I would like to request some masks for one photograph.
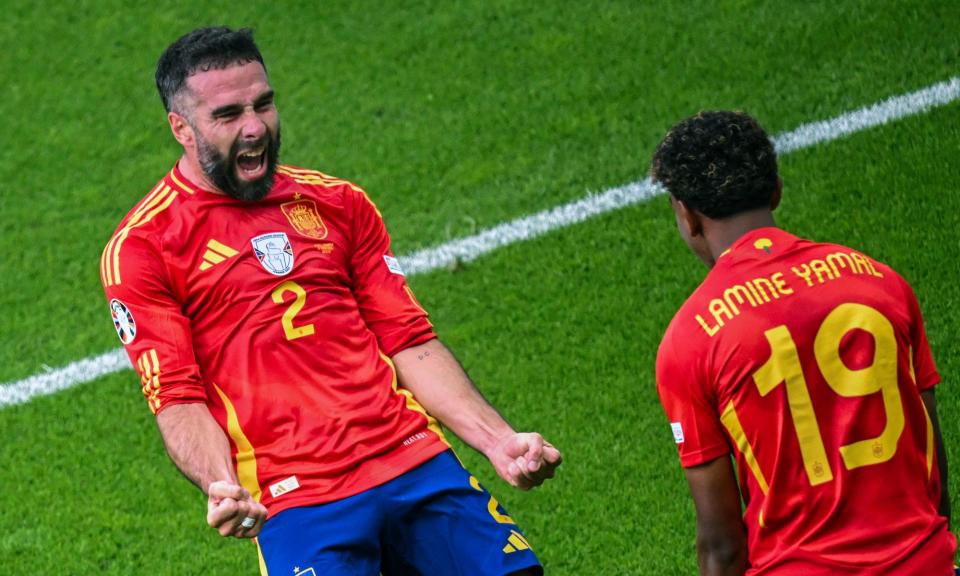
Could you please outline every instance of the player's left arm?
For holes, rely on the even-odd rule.
[[[936,455],[939,472],[941,489],[941,496],[939,506],[939,513],[947,519],[949,529],[951,522],[951,509],[948,479],[948,466],[947,457],[937,415],[937,405],[934,387],[926,390],[921,391],[920,395],[923,401],[932,424],[936,449]]]
[[[453,355],[436,337],[425,311],[413,296],[399,262],[390,251],[390,240],[380,214],[368,197],[357,188],[346,192],[347,205],[353,216],[351,267],[352,290],[365,323],[376,337],[381,351],[393,360],[400,386],[411,392],[419,403],[431,414],[468,444],[487,456],[500,476],[510,484],[522,489],[528,489],[551,477],[561,461],[560,452],[536,433],[517,433],[479,392]]]
[[[394,355],[392,359],[396,368],[399,384],[414,394],[417,400],[427,411],[468,444],[485,455],[502,478],[515,487],[526,489],[542,484],[545,480],[553,477],[562,460],[561,453],[537,432],[516,432],[476,388],[452,353],[437,338],[403,350]]]
[[[696,510],[697,524],[697,549],[700,572],[702,576],[742,576],[745,572],[748,561],[746,531],[742,518],[740,495],[730,458],[725,456],[700,465],[684,469]]]
[[[938,505],[939,513],[947,519],[949,527],[951,511],[949,493],[947,456],[938,418],[935,388],[940,381],[940,376],[936,368],[926,332],[922,313],[915,293],[910,285],[898,273],[894,277],[899,281],[910,313],[911,367],[912,374],[932,425],[935,445],[937,465],[940,478],[940,501]]]

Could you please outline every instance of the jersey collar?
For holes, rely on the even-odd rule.
[[[748,231],[739,238],[726,250],[718,257],[717,261],[728,259],[732,256],[742,256],[762,253],[771,254],[781,251],[784,245],[795,240],[794,236],[777,227],[763,227]]]

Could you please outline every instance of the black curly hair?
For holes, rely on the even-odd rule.
[[[227,27],[210,27],[197,29],[181,37],[168,47],[161,56],[158,62],[156,72],[156,85],[166,111],[170,112],[175,106],[174,101],[176,97],[185,87],[187,79],[195,72],[226,68],[238,63],[258,62],[265,67],[262,56],[253,39],[253,30],[246,28],[235,31]]]
[[[757,121],[745,113],[736,111],[705,111],[681,121],[668,132],[655,151],[651,166],[651,179],[664,185],[672,196],[694,210],[712,219],[721,219],[758,208],[769,207],[772,196],[777,188],[778,172],[776,155],[772,142]]]

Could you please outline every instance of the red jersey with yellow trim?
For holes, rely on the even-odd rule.
[[[950,574],[956,543],[938,509],[940,490],[931,424],[919,393],[939,382],[916,299],[909,285],[892,269],[846,247],[805,241],[776,228],[761,228],[744,235],[720,257],[702,284],[679,310],[664,335],[657,357],[657,388],[678,445],[682,465],[689,468],[734,453],[744,502],[751,575],[902,574]]]
[[[205,403],[230,439],[239,481],[274,514],[287,508],[337,500],[386,482],[448,448],[437,424],[398,383],[390,358],[403,349],[434,339],[433,328],[406,283],[379,212],[359,187],[315,171],[279,166],[273,187],[263,200],[252,204],[198,188],[175,168],[126,216],[105,248],[101,263],[102,282],[122,341],[141,378],[145,397],[154,413],[180,403]]]

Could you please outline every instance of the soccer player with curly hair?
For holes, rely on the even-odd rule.
[[[704,280],[678,311],[663,336],[656,364],[657,388],[676,442],[697,514],[697,550],[702,575],[841,575],[918,574],[940,576],[951,575],[957,539],[950,533],[947,464],[937,418],[935,388],[939,381],[916,297],[908,284],[892,269],[849,247],[804,240],[776,227],[772,212],[780,203],[782,188],[774,146],[757,121],[742,112],[702,112],[675,125],[656,148],[650,176],[667,189],[679,232],[692,251],[711,269]]]

